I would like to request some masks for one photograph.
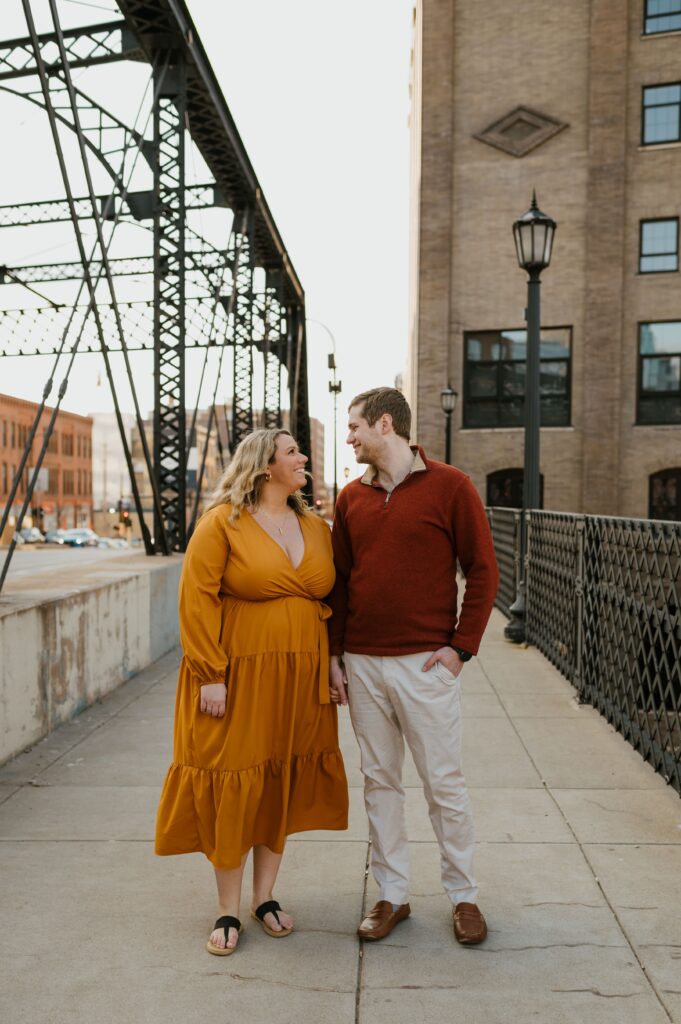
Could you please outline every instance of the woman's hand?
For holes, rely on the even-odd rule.
[[[200,703],[200,708],[201,712],[216,718],[223,718],[225,713],[227,688],[224,683],[213,683],[201,686]]]
[[[341,660],[338,656],[331,656],[329,669],[330,673],[330,696],[333,703],[344,705],[348,704],[347,691],[347,678],[344,667]]]

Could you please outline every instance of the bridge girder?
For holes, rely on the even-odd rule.
[[[236,241],[243,259],[232,264],[234,299],[220,332],[222,346],[233,345],[234,390],[231,439],[232,449],[253,426],[253,354],[259,349],[264,359],[263,425],[274,425],[281,418],[281,366],[288,369],[292,428],[309,452],[309,432],[306,369],[304,293],[183,0],[117,0],[124,19],[65,31],[58,26],[55,1],[50,0],[56,31],[0,42],[0,81],[28,79],[44,69],[42,92],[54,118],[71,129],[107,169],[114,183],[114,195],[0,206],[0,228],[93,219],[99,231],[104,220],[152,220],[154,235],[153,256],[114,260],[92,253],[88,262],[0,267],[0,281],[15,284],[99,278],[153,272],[155,377],[154,473],[163,508],[156,516],[156,534],[166,532],[175,550],[183,550],[186,540],[186,439],[184,379],[184,352],[187,347],[208,347],[186,333],[185,312],[195,300],[185,298],[186,273],[199,270],[208,281],[207,300],[194,322],[209,322],[208,303],[213,302],[210,343],[220,298],[216,284],[223,256],[216,249],[187,250],[185,234],[186,210],[218,205],[230,207],[236,217],[247,211]],[[71,84],[70,71],[125,60],[150,63],[154,69],[154,132],[151,141],[125,125]],[[128,192],[122,181],[128,147],[136,145],[154,172],[154,189]],[[188,187],[184,180],[185,126],[216,181]],[[8,323],[16,339],[16,311],[0,311],[0,355],[4,355],[3,328]],[[74,95],[79,109],[91,109],[100,119],[94,129],[84,123],[74,105]],[[254,291],[255,268],[266,271],[267,286],[264,295]],[[50,299],[50,306],[26,315],[59,317],[60,304]],[[112,292],[111,311],[120,331],[122,305]],[[40,106],[41,93],[31,89],[19,94]],[[81,333],[94,313],[103,339],[97,308],[82,316]],[[148,345],[127,345],[121,337],[124,352]],[[104,144],[119,129],[121,140]]]
[[[62,31],[70,67],[74,69],[93,66],[123,60],[145,60],[144,52],[124,19]],[[11,40],[0,40],[0,80],[13,79],[33,76],[38,73],[34,48],[30,36]],[[58,72],[61,63],[57,43],[57,32],[37,34],[40,52],[48,71]]]

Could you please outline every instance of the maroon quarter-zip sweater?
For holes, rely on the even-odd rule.
[[[361,479],[349,483],[338,496],[332,536],[337,579],[328,601],[334,611],[330,624],[331,654],[347,652],[381,656],[398,656],[453,645],[476,655],[498,588],[498,570],[490,531],[482,503],[470,479],[459,469],[427,459],[422,448],[414,448],[415,460],[412,473],[389,494],[378,482],[371,466]],[[456,570],[457,558],[466,578],[464,601],[458,623]]]

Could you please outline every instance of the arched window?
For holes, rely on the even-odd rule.
[[[658,471],[649,477],[649,517],[655,519],[681,521],[681,466]]]
[[[523,500],[523,468],[507,468],[488,474],[487,479],[487,506],[494,507],[522,508]],[[543,487],[544,481],[542,473],[540,477],[540,508],[543,508]]]

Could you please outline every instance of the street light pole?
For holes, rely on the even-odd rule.
[[[333,508],[335,512],[338,491],[337,474],[337,396],[342,392],[342,383],[336,378],[336,348],[335,337],[327,325],[322,322],[312,318],[306,318],[306,322],[315,324],[320,327],[327,333],[332,345],[332,352],[328,356],[328,367],[332,372],[332,379],[329,383],[329,391],[333,396]]]
[[[329,390],[333,396],[333,508],[335,513],[338,492],[337,471],[337,397],[340,393],[342,389],[341,382],[336,380],[336,367],[334,355],[329,355],[329,367],[333,372],[333,380],[329,382]]]
[[[539,508],[540,502],[540,275],[541,269],[531,268],[528,272],[529,276],[528,283],[525,412],[525,439],[523,489],[523,506],[525,510]]]
[[[513,226],[514,237],[519,265],[528,275],[525,411],[523,489],[523,505],[520,527],[520,577],[515,600],[509,609],[511,617],[504,631],[505,638],[519,644],[526,640],[526,598],[527,510],[539,509],[540,501],[540,307],[540,274],[550,263],[556,222],[539,210],[534,192],[531,207]]]
[[[458,393],[452,389],[449,382],[446,387],[441,390],[441,405],[445,418],[445,460],[446,464],[451,465],[451,420],[452,414],[455,410],[458,397]]]

